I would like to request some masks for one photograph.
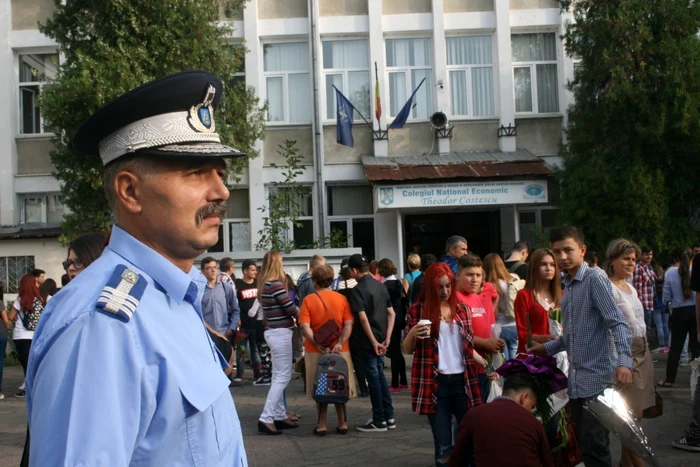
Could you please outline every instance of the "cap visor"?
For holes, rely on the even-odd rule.
[[[235,149],[225,145],[217,143],[203,142],[196,142],[192,143],[185,143],[175,144],[151,148],[142,149],[138,151],[141,154],[164,157],[194,157],[199,156],[208,157],[237,158],[245,156],[245,154]]]

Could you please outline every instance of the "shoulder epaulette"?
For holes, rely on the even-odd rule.
[[[146,280],[138,273],[123,265],[118,265],[100,295],[97,301],[97,310],[126,323],[131,319],[138,306],[147,284]]]

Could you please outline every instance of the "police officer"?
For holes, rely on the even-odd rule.
[[[215,130],[214,110],[222,94],[222,81],[201,70],[171,75],[136,88],[97,110],[77,132],[73,144],[84,153],[101,157],[105,167],[105,191],[116,220],[109,244],[103,255],[51,300],[36,331],[27,372],[27,406],[32,439],[30,465],[149,466],[247,466],[238,416],[222,369],[228,366],[207,335],[200,306],[205,280],[193,263],[195,258],[218,241],[218,229],[229,193],[224,183],[225,159],[243,154],[222,144]]]

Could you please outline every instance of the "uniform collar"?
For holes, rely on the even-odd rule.
[[[113,225],[112,232],[108,248],[131,263],[137,268],[143,272],[164,289],[169,296],[180,305],[184,299],[192,283],[200,283],[206,280],[199,270],[193,266],[188,275],[154,250],[141,242],[120,227]]]

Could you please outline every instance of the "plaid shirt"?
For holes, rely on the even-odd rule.
[[[651,265],[644,266],[641,262],[637,262],[633,276],[633,285],[635,288],[645,310],[655,310],[655,286],[657,277]]]
[[[425,339],[417,339],[414,355],[411,378],[411,389],[412,409],[420,414],[436,414],[436,409],[438,386],[438,367],[439,355],[437,339],[427,338]],[[472,408],[482,403],[475,361],[473,357],[473,334],[469,307],[463,304],[459,304],[455,318],[455,323],[458,327],[462,336],[463,360],[465,369],[464,376],[466,383],[465,388],[468,408]],[[411,306],[407,318],[406,333],[421,320],[422,309],[422,303],[417,303]]]
[[[615,302],[611,283],[603,271],[590,267],[584,261],[573,277],[566,275],[563,280],[564,292],[561,304],[563,335],[557,339],[544,344],[547,354],[551,356],[566,349],[570,366],[568,380],[568,395],[572,400],[594,396],[613,383],[613,372],[616,367],[622,366],[632,369],[634,364],[631,355],[631,335],[626,319]],[[618,358],[615,362],[615,352]]]

